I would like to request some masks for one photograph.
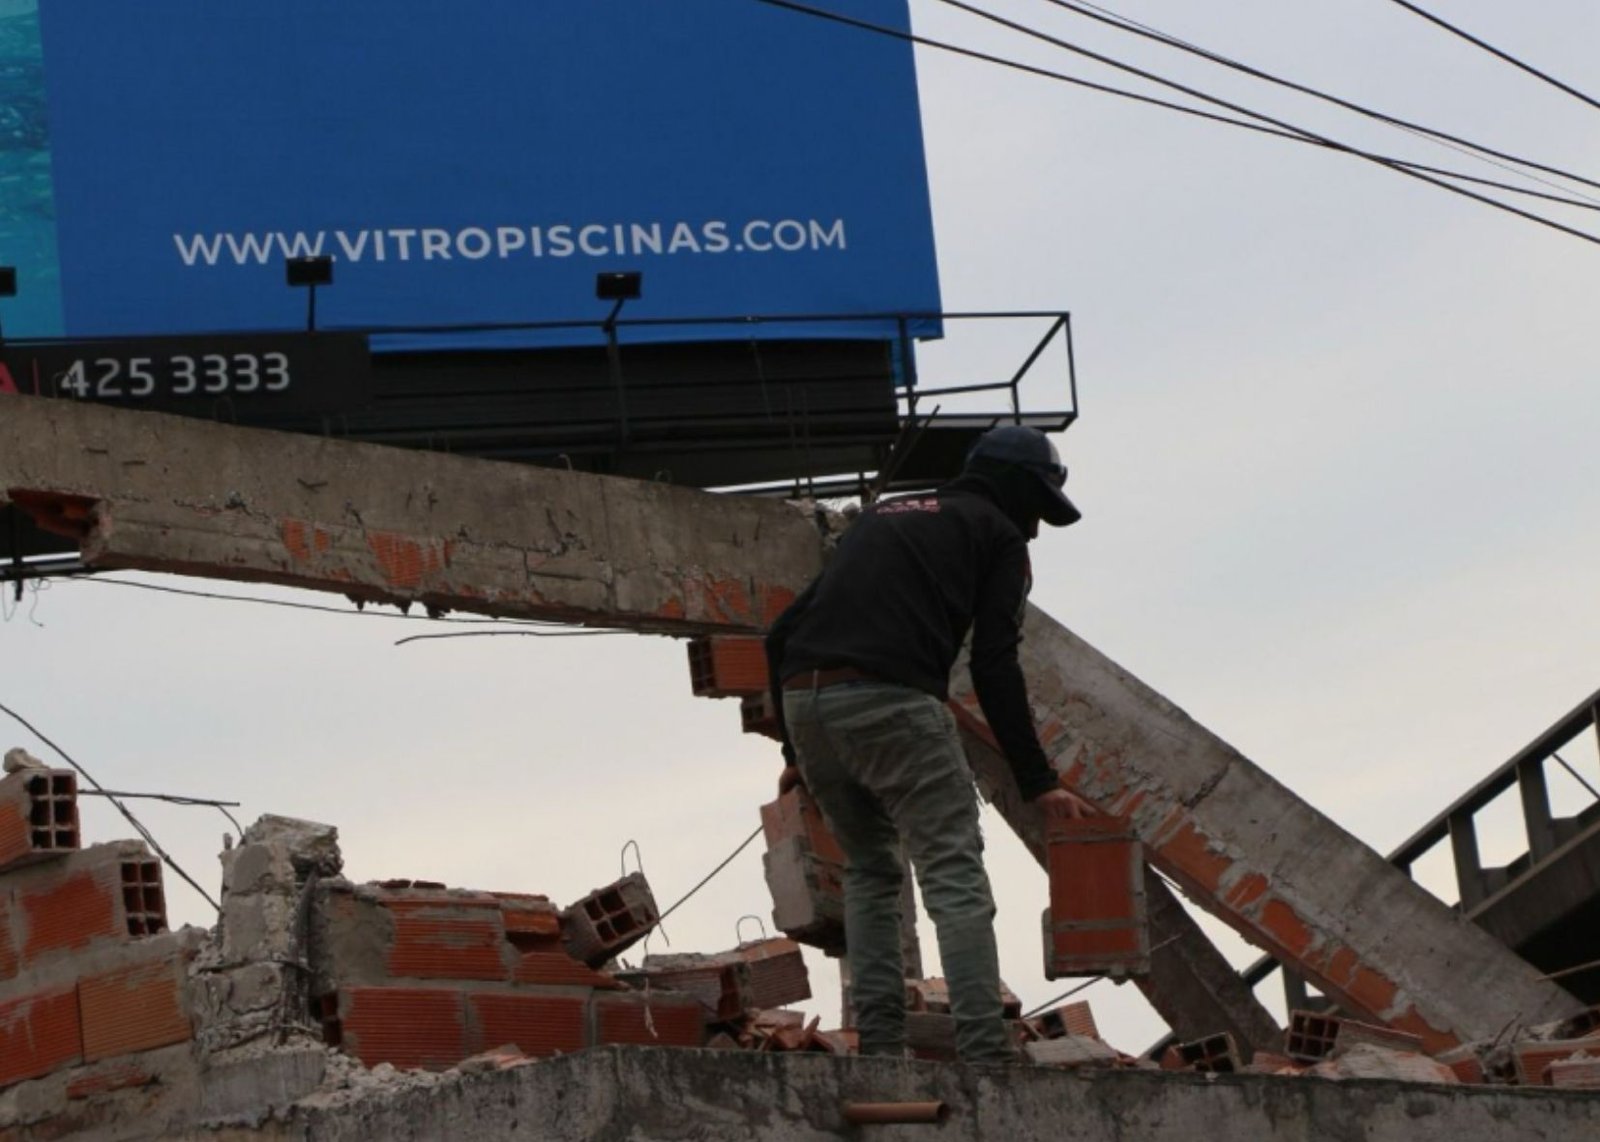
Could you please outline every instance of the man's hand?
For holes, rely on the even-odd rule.
[[[1040,795],[1034,802],[1048,816],[1079,818],[1099,815],[1099,811],[1091,804],[1077,795],[1064,788],[1057,788]]]
[[[781,772],[778,784],[778,791],[780,798],[793,789],[804,786],[803,778],[798,768],[793,765],[789,765]]]

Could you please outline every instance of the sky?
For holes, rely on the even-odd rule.
[[[1069,309],[1073,315],[1082,419],[1060,440],[1084,522],[1034,544],[1034,601],[1368,844],[1386,852],[1598,687],[1600,460],[1594,319],[1600,248],[1361,161],[921,49],[918,68],[943,293],[948,310]],[[267,811],[337,824],[353,878],[425,877],[458,886],[546,893],[563,904],[614,878],[631,839],[662,904],[676,900],[752,831],[780,767],[774,744],[738,733],[738,703],[692,698],[682,642],[628,635],[397,640],[430,629],[418,621],[242,605],[112,585],[112,579],[342,607],[338,597],[119,574],[43,585],[3,612],[0,694],[109,787],[238,800],[245,822]],[[1195,44],[1387,111],[1600,179],[1600,112],[1388,3],[1115,0],[1113,11]],[[1354,144],[1488,177],[1512,177],[1450,150],[1233,76],[1035,0],[988,0],[991,9]],[[1581,89],[1592,81],[1600,8],[1573,0],[1514,6],[1478,0],[1432,0],[1431,10]],[[1031,1008],[1068,987],[1042,979],[1038,921],[1045,879],[999,818],[986,814],[1004,978]],[[719,950],[771,923],[757,842],[669,920],[650,950]],[[918,32],[1123,87],[1141,84],[929,0],[911,0]],[[138,802],[134,809],[182,865],[215,891],[225,818],[211,810]],[[926,379],[1008,376],[1043,329],[1020,324],[1000,335],[953,336],[921,354]],[[1100,983],[1086,991],[1108,1040],[1132,1053],[1164,1031],[1133,988]],[[1484,818],[1484,860],[1498,864],[1524,851],[1510,805]],[[838,988],[832,966],[813,956],[814,1009],[833,1023]],[[169,876],[173,918],[208,924],[205,903]],[[1029,380],[1024,399],[1034,408],[1060,407],[1062,374]],[[89,840],[129,835],[105,805],[83,810]],[[1453,900],[1442,853],[1420,866],[1423,883]],[[1558,813],[1589,798],[1575,781],[1551,775]],[[21,727],[0,718],[0,744],[51,753]],[[1600,785],[1593,740],[1563,754]],[[1545,207],[1563,223],[1600,231],[1587,210]],[[1239,964],[1255,955],[1229,935],[1218,941]]]

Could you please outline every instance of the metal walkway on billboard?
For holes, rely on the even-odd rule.
[[[120,395],[102,401],[246,425],[702,487],[772,494],[831,496],[922,490],[954,476],[975,437],[998,423],[1027,423],[1050,433],[1066,429],[1079,415],[1070,315],[1062,310],[620,320],[323,331],[290,335],[313,365],[320,345],[342,349],[323,358],[345,362],[353,335],[373,347],[362,383],[344,383],[346,368],[323,369],[324,391],[273,404],[257,389],[249,398],[161,393],[161,402]],[[998,364],[983,360],[995,338],[986,332],[977,379],[929,387],[919,378],[917,332],[931,327],[945,330],[938,346],[962,353],[962,334],[981,323],[991,331],[1007,322],[1028,324],[1027,337]],[[0,582],[61,570],[51,558],[68,550],[58,537],[38,531],[21,512],[0,508]],[[11,340],[0,347],[19,377],[30,363],[42,395],[84,396],[86,385],[63,392],[62,361],[113,352],[100,341]],[[270,335],[257,332],[117,342],[117,352],[157,357],[227,355],[230,336],[260,358]],[[1025,380],[1030,394],[1047,393],[1044,406],[1022,400]],[[454,347],[466,335],[480,340],[480,347]]]

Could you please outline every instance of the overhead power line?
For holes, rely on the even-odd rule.
[[[1392,2],[1475,46],[1595,108],[1600,109],[1599,101],[1472,34],[1407,0],[1390,0]]]
[[[1600,246],[1600,237],[1451,183],[1385,157],[1361,150],[1263,113],[1253,111],[1240,105],[1084,47],[961,0],[939,0],[944,4],[1061,49],[1190,96],[1204,102],[1260,121],[1445,190]],[[790,6],[789,0],[761,0],[766,3]]]
[[[1343,144],[1224,115],[1075,76],[1001,56],[788,0],[755,0],[765,4],[864,31],[1043,78],[1207,121],[1322,149],[1365,155]],[[1508,192],[1542,198],[1567,206],[1589,209],[1589,203],[1395,158],[1374,155],[1368,156],[1399,166],[1501,189]],[[1524,215],[1533,220],[1567,232],[1566,228],[1535,215]],[[1483,199],[1492,206],[1504,207],[1493,200]],[[1580,232],[1573,232],[1580,237],[1590,237]]]
[[[1459,136],[1391,115],[1238,61],[1144,24],[1128,19],[1095,4],[1073,0],[1044,0],[1049,4],[1140,37],[1149,39],[1251,77],[1331,104],[1375,120],[1434,140],[1459,151],[1465,150],[1489,162],[1487,156],[1598,188],[1599,181],[1484,145]],[[1554,186],[1542,179],[1535,180]]]
[[[58,755],[90,785],[95,793],[105,796],[146,842],[158,857],[197,892],[207,903],[220,913],[220,906],[193,877],[189,875],[159,843],[151,832],[127,807],[119,794],[107,790],[61,747],[25,718],[7,705],[0,703],[0,711],[19,723]]]

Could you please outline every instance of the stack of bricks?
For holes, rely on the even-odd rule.
[[[64,1106],[123,1089],[159,1086],[175,1048],[192,1040],[193,1024],[187,988],[188,966],[203,939],[201,932],[168,932],[161,866],[142,842],[124,841],[81,849],[74,777],[69,771],[25,768],[0,779],[0,1090],[31,1080],[49,1079]]]
[[[705,1013],[695,995],[665,990],[636,992],[600,967],[656,924],[655,904],[641,876],[635,875],[595,891],[563,911],[540,896],[449,889],[429,882],[397,881],[358,886],[342,881],[328,881],[317,889],[312,982],[326,1040],[369,1066],[385,1062],[401,1068],[445,1069],[486,1050],[509,1045],[528,1057],[545,1057],[598,1045],[621,1044],[699,1047],[705,1042]]]
[[[765,878],[774,903],[773,919],[777,928],[796,941],[836,954],[844,950],[844,855],[835,837],[828,829],[813,798],[800,786],[760,809],[767,850],[764,857]]]

